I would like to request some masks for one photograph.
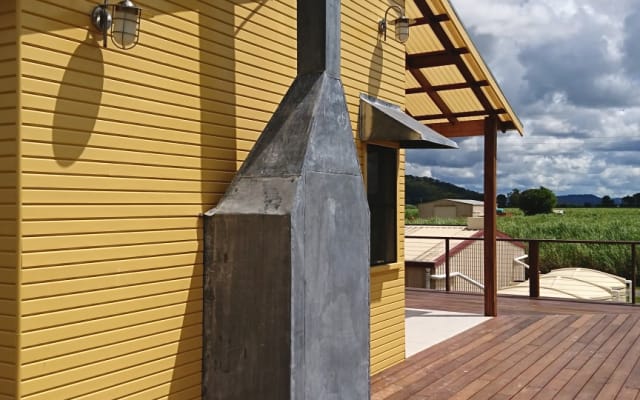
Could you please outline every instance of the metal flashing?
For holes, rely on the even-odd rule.
[[[432,129],[422,124],[407,114],[398,106],[365,94],[360,94],[358,130],[359,138],[364,141],[388,141],[397,142],[401,148],[452,148],[457,149],[458,145],[453,141],[441,135]]]

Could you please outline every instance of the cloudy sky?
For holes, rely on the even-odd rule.
[[[522,189],[544,186],[559,194],[592,194],[617,197],[640,192],[640,0],[451,0],[479,50],[525,127],[525,136],[521,137],[514,132],[500,135],[498,141],[498,193],[506,193],[515,188]],[[428,176],[482,192],[483,144],[480,138],[458,140],[461,150],[428,150],[408,152],[407,174]]]

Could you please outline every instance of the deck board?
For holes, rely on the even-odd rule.
[[[640,308],[625,305],[507,297],[500,297],[498,303],[499,316],[425,350],[397,365],[372,377],[372,400],[434,399],[519,399],[640,399]],[[434,309],[466,313],[483,313],[483,296],[412,290],[407,290],[406,303],[407,308]]]

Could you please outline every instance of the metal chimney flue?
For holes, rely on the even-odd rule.
[[[219,204],[204,216],[204,310],[203,399],[255,399],[360,400],[369,399],[369,212],[340,75],[340,2],[336,0],[298,0],[298,75]]]

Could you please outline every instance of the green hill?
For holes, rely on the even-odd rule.
[[[417,177],[410,175],[405,175],[406,193],[406,203],[415,205],[420,203],[433,201],[448,198],[455,199],[478,200],[483,201],[483,194],[473,191],[448,183],[427,177]]]

